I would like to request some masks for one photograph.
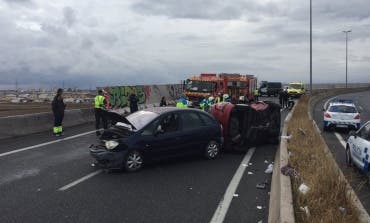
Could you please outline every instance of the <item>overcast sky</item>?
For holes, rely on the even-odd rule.
[[[295,79],[309,82],[309,0],[117,0],[87,0],[83,1],[69,0],[48,1],[42,0],[0,0],[0,66],[1,88],[13,88],[17,79],[19,86],[30,86],[34,87],[57,86],[93,88],[97,86],[178,83],[189,76],[203,72],[222,72],[250,74],[256,75],[260,81],[264,80],[288,82]],[[368,0],[313,0],[313,82],[345,83],[345,35],[342,30],[353,30],[349,35],[349,82],[370,82],[370,4]]]

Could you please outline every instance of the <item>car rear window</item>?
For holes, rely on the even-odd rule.
[[[329,108],[329,112],[347,113],[357,113],[357,112],[356,108],[352,106],[340,105],[334,105]]]

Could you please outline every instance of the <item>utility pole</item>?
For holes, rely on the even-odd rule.
[[[346,77],[345,84],[345,88],[347,88],[348,80],[348,33],[352,31],[350,30],[346,30],[348,31],[343,31],[346,35]]]
[[[310,93],[312,96],[312,0],[310,0]]]

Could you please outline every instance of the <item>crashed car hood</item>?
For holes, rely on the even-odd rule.
[[[124,123],[131,126],[131,128],[135,130],[136,129],[134,125],[128,121],[128,119],[122,115],[116,112],[112,111],[106,111],[106,114],[108,118],[115,122],[119,122]]]

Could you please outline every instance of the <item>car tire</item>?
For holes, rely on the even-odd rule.
[[[346,147],[345,154],[346,164],[349,168],[350,167],[352,166],[352,162],[351,158],[350,149],[348,145]]]
[[[217,141],[211,140],[207,145],[204,151],[204,157],[207,159],[212,160],[210,159],[215,159],[218,155],[220,152],[220,147],[219,143],[215,142]]]
[[[135,172],[141,169],[143,165],[144,162],[142,154],[136,150],[131,150],[133,151],[129,151],[126,155],[123,162],[123,168],[128,172]]]

